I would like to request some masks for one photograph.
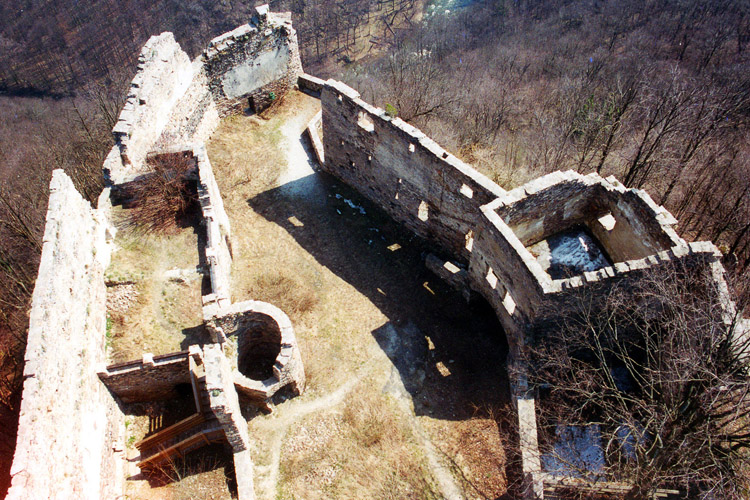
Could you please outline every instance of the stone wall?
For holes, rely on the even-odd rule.
[[[353,187],[415,233],[439,245],[457,259],[465,262],[469,260],[471,239],[480,214],[479,207],[504,194],[504,190],[463,162],[443,149],[417,129],[398,118],[392,118],[381,109],[372,106],[361,100],[358,93],[342,83],[330,80],[321,89],[323,135],[325,155],[324,169]]]
[[[296,33],[292,26],[290,13],[269,13],[267,5],[256,8],[257,13],[249,23],[214,39],[209,44],[202,57],[210,91],[215,101],[220,117],[241,112],[249,106],[253,112],[260,112],[285,94],[297,84],[297,79],[302,70]]]
[[[261,111],[283,96],[297,84],[298,77],[302,72],[296,33],[292,26],[290,13],[270,13],[267,6],[256,7],[256,14],[249,23],[212,40],[205,51],[192,63],[169,31],[150,38],[141,51],[137,73],[133,80],[124,106],[113,130],[119,162],[109,157],[104,165],[105,177],[114,185],[129,180],[146,170],[144,162],[147,153],[157,146],[205,142],[219,125],[220,118],[242,112],[249,107],[254,111]]]
[[[305,373],[291,322],[286,314],[276,306],[264,302],[251,300],[233,304],[228,308],[223,309],[220,316],[215,317],[208,321],[207,326],[215,339],[224,342],[229,341],[236,346],[233,352],[229,353],[235,385],[240,392],[250,400],[262,405],[272,396],[282,388],[289,386],[293,393],[300,394],[305,388]],[[271,375],[262,380],[254,380],[241,371],[241,356],[256,357],[273,353],[275,358],[271,367]]]
[[[162,144],[176,144],[199,143],[205,142],[219,125],[220,119],[215,101],[209,90],[207,77],[203,63],[203,59],[199,57],[192,64],[193,79],[185,92],[175,105],[159,140]]]
[[[98,375],[101,380],[108,389],[125,403],[162,400],[179,397],[174,388],[179,384],[190,384],[189,361],[189,350],[156,356],[146,352],[141,360],[115,364],[99,368]]]
[[[143,168],[146,154],[154,145],[167,123],[173,106],[185,92],[190,84],[193,76],[193,70],[188,56],[176,42],[172,33],[167,32],[151,37],[141,51],[137,72],[131,84],[127,98],[113,131],[116,143],[119,148],[125,171],[112,176],[116,178],[121,176],[140,172]]]
[[[345,85],[331,80],[321,84],[303,76],[299,81],[313,93],[320,84],[325,162],[323,168],[360,192],[416,234],[439,246],[460,264],[447,268],[444,260],[433,256],[427,264],[464,292],[466,285],[486,298],[503,324],[510,348],[509,363],[514,366],[513,394],[518,410],[527,498],[537,498],[543,494],[536,437],[535,402],[526,385],[522,352],[536,326],[546,322],[545,313],[556,314],[574,305],[594,282],[603,290],[613,286],[627,286],[655,269],[677,262],[694,269],[710,267],[724,300],[727,319],[733,309],[723,279],[719,251],[709,242],[687,243],[674,232],[675,219],[641,190],[627,189],[614,178],[604,179],[595,174],[584,176],[571,171],[549,174],[511,191],[505,191],[438,146],[417,129],[362,101],[357,93]],[[566,279],[552,279],[526,247],[579,224],[588,227],[614,261],[614,265]],[[468,263],[468,272],[461,270],[461,263]]]
[[[220,307],[231,303],[231,266],[232,262],[231,243],[231,229],[228,216],[225,211],[222,198],[204,145],[201,144],[192,149],[197,161],[198,175],[198,192],[207,238],[205,251],[206,263],[208,267],[211,286],[211,298],[204,298],[204,304],[215,304]]]
[[[592,232],[615,262],[645,257],[674,246],[685,244],[672,227],[677,222],[667,210],[655,204],[643,190],[627,189],[613,177],[605,179],[594,173],[584,176],[573,171],[552,173],[534,180],[509,192],[497,202],[495,208],[505,222],[524,245],[529,246],[543,239],[576,225],[585,225]],[[612,218],[613,228],[606,227],[597,220],[607,214]]]
[[[104,213],[94,209],[78,194],[69,178],[60,170],[55,170],[52,177],[41,261],[33,296],[25,361],[23,398],[20,412],[17,445],[11,472],[13,479],[7,498],[12,500],[49,498],[66,499],[116,498],[121,491],[122,475],[116,473],[116,453],[123,417],[115,401],[96,376],[96,366],[105,360],[106,302],[104,271],[109,262],[111,230]]]

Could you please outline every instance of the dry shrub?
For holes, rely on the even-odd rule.
[[[287,276],[268,273],[258,277],[248,291],[249,296],[257,300],[265,301],[275,305],[291,316],[304,314],[312,310],[320,301],[314,290],[305,284]]]
[[[167,234],[176,232],[197,207],[197,194],[195,176],[195,160],[189,152],[162,154],[148,159],[151,170],[148,174],[130,183],[124,190],[124,196],[127,200],[126,204],[129,209],[123,222],[124,226],[146,233],[158,233]]]

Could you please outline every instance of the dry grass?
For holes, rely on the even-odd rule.
[[[326,418],[314,417],[300,423],[286,442],[295,452],[283,455],[281,465],[281,481],[280,498],[336,498],[421,499],[440,498],[423,455],[412,433],[408,418],[392,399],[370,391],[365,383],[354,389],[358,396],[348,401],[341,412]]]
[[[465,473],[476,483],[485,470],[503,470],[502,444],[489,421],[466,411],[472,402],[489,400],[495,403],[504,398],[502,365],[494,343],[476,334],[500,328],[492,312],[480,314],[489,318],[490,326],[476,324],[460,297],[423,270],[421,245],[367,205],[366,216],[346,205],[344,198],[364,203],[350,190],[330,178],[318,176],[311,186],[299,179],[288,184],[301,190],[279,188],[279,178],[285,178],[291,123],[300,132],[319,109],[319,101],[295,92],[263,119],[238,115],[222,122],[207,148],[232,226],[233,254],[233,300],[260,299],[281,307],[292,319],[305,367],[307,386],[305,394],[277,406],[271,415],[257,415],[248,422],[254,444],[255,482],[257,498],[441,498],[421,437],[415,436],[415,428],[423,429],[439,451],[448,448],[446,461],[469,499],[483,497],[460,476]],[[425,366],[426,379],[412,388],[415,394],[394,395],[390,386],[404,360],[390,359],[377,337],[385,325],[412,322],[437,344]],[[327,398],[352,381],[359,381],[343,396],[318,408],[318,398]],[[442,376],[435,366],[439,361],[451,367],[452,376]],[[505,480],[501,474],[491,479],[496,486]],[[395,242],[402,247],[395,252],[387,248]],[[273,480],[275,463],[279,465],[277,482]],[[473,349],[486,358],[477,360]],[[485,443],[478,442],[483,435],[489,436]],[[483,491],[500,491],[487,486]]]
[[[247,291],[247,296],[274,304],[289,314],[298,317],[310,312],[314,309],[320,300],[315,290],[304,282],[291,276],[275,273],[268,273],[257,276],[251,287]]]
[[[134,283],[137,290],[137,299],[126,311],[110,313],[110,358],[116,362],[140,358],[144,352],[159,354],[183,350],[186,337],[196,340],[196,332],[191,329],[202,323],[201,298],[201,275],[194,272],[199,262],[198,237],[193,228],[185,228],[170,234],[146,234],[130,228],[122,228],[117,234],[115,241],[117,248],[112,257],[112,261],[106,272],[106,279],[113,282],[129,281]],[[184,278],[170,278],[164,273],[177,269],[185,270]],[[127,210],[114,208],[114,217],[123,217]]]

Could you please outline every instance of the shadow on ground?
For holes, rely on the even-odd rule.
[[[402,228],[382,211],[336,179],[324,173],[318,172],[264,192],[248,200],[249,206],[265,218],[281,226],[322,265],[330,269],[366,296],[386,315],[389,321],[371,333],[394,364],[391,380],[383,389],[397,396],[411,397],[417,415],[429,415],[438,419],[458,420],[490,415],[508,406],[509,390],[505,364],[507,344],[503,330],[491,308],[482,299],[468,306],[460,294],[448,287],[424,267],[423,258],[431,249],[425,242]]]

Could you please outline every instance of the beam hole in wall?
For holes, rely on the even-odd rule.
[[[368,114],[363,111],[359,111],[358,117],[357,124],[363,129],[368,132],[374,132],[375,126],[374,128],[374,123],[372,119]]]
[[[607,213],[607,214],[599,218],[598,219],[598,223],[602,226],[608,231],[613,230],[616,224],[616,220],[611,213]]]
[[[463,183],[460,189],[460,193],[468,198],[473,198],[473,191],[470,187]]]
[[[516,303],[509,291],[506,291],[503,301],[503,305],[507,311],[512,317],[516,309]]]
[[[496,289],[498,281],[498,279],[493,270],[491,267],[488,267],[488,271],[486,275],[486,279],[491,288]]]
[[[408,148],[410,153],[416,152],[415,151],[415,145],[410,143]]]
[[[473,234],[473,230],[469,230],[467,234],[465,236],[465,248],[470,252],[472,251],[473,247],[474,239]]]
[[[423,221],[427,221],[429,218],[429,208],[426,202],[425,201],[421,201],[419,206],[418,209],[418,218]]]

